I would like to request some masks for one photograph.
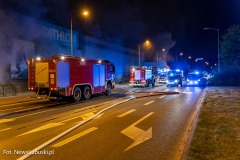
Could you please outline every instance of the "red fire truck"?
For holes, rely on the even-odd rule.
[[[110,95],[111,91],[114,87],[115,83],[114,80],[115,66],[110,62],[106,60],[86,60],[80,57],[67,56],[61,55],[53,55],[52,58],[28,58],[28,85],[29,89],[35,92],[38,97],[43,95],[47,98],[52,99],[56,99],[66,97],[71,97],[76,103],[82,99],[89,99],[92,94],[97,93],[105,93],[105,95]]]
[[[153,71],[151,67],[147,67],[143,66],[144,67],[135,66],[131,66],[130,69],[130,76],[129,85],[136,86],[149,86],[149,84],[152,84],[152,80],[154,80],[152,76],[153,76]]]

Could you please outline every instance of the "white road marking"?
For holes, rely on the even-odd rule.
[[[79,127],[88,122],[92,120],[107,110],[108,110],[118,105],[129,101],[133,99],[136,99],[134,98],[131,98],[127,99],[123,101],[121,101],[108,107],[103,109],[103,110],[100,111],[92,117],[91,117],[88,119],[84,121],[79,122],[78,124],[72,127],[58,135],[44,143],[31,150],[28,154],[23,155],[19,158],[16,160],[24,160],[32,155],[37,151],[38,151],[47,146],[55,141],[59,139],[65,135]]]
[[[34,113],[21,116],[17,117],[14,117],[17,119],[30,116],[38,114],[47,112],[55,110],[56,109],[52,109],[44,111]]]
[[[15,121],[17,119],[30,116],[42,113],[54,110],[56,109],[52,109],[50,110],[44,111],[30,114],[17,117],[13,118],[6,119],[2,119],[1,118],[0,123],[7,123],[5,122]]]
[[[181,93],[189,94],[192,94],[192,92],[186,90]]]
[[[12,118],[8,119],[2,119],[1,118],[0,123],[4,123],[14,121],[15,119],[16,118]]]
[[[136,125],[147,118],[153,114],[153,112],[150,113],[145,116],[128,127],[121,131],[121,133],[125,135],[134,140],[134,142],[128,147],[123,151],[126,151],[134,147],[147,140],[152,138],[152,127],[151,127],[146,131],[136,127]]]
[[[155,101],[151,101],[146,103],[143,105],[148,105],[154,102]]]
[[[163,95],[159,97],[160,99],[165,97],[167,95]]]
[[[34,133],[48,129],[56,127],[63,125],[65,124],[60,122],[58,123],[49,123],[42,126],[29,131],[22,134],[15,136],[17,137],[29,134]]]
[[[3,110],[0,110],[1,112],[4,111],[12,110],[20,108],[24,108],[22,107],[18,107],[14,108],[11,108]]]
[[[0,130],[0,132],[12,129],[10,128],[7,128]]]
[[[99,128],[93,127],[80,133],[73,136],[58,143],[52,146],[53,147],[55,148],[60,147],[77,139],[83,136],[92,132],[97,129]]]
[[[133,110],[130,110],[122,114],[117,116],[117,117],[121,118],[137,110],[135,109],[131,109]]]
[[[1,108],[8,106],[12,106],[22,104],[33,103],[38,102],[45,101],[47,100],[36,100],[38,101],[33,101],[21,102],[12,104],[8,104],[2,105],[0,107]]]

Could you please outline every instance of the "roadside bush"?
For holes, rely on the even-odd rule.
[[[226,71],[216,75],[212,78],[209,80],[208,85],[213,86],[240,86],[240,70],[229,70],[231,71]]]
[[[17,90],[16,85],[13,84],[9,82],[7,82],[3,84],[0,84],[0,96],[17,95],[15,94],[17,94]]]

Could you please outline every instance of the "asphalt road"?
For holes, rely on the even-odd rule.
[[[35,149],[35,153],[28,158],[31,159],[66,159],[93,160],[97,159],[108,160],[122,159],[127,160],[146,159],[150,160],[169,159],[178,159],[180,158],[192,118],[196,110],[196,106],[204,88],[196,87],[185,87],[181,88],[173,87],[172,88],[156,87],[152,91],[174,91],[180,93],[167,95],[151,93],[141,93],[144,89],[134,88],[135,92],[128,92],[124,98],[120,93],[108,98],[101,97],[94,100],[76,104],[65,104],[64,102],[57,105],[51,102],[40,102],[21,104],[16,105],[15,107],[23,106],[32,107],[32,105],[40,105],[51,106],[28,112],[24,112],[7,116],[1,117],[0,122],[0,152],[1,150],[0,159],[17,159],[25,155],[23,154]],[[65,134],[61,137],[58,135],[77,125],[79,126],[70,132]],[[144,97],[128,100],[139,95]],[[90,118],[95,118],[90,121],[86,122]],[[103,113],[98,113],[107,108]],[[124,101],[126,103],[117,104]]]

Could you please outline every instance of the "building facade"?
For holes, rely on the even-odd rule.
[[[0,84],[8,81],[16,83],[21,82],[27,82],[27,60],[28,58],[37,56],[50,58],[54,54],[59,54],[70,55],[70,32],[69,28],[65,28],[51,24],[39,21],[35,19],[14,13],[9,13],[5,11],[0,11],[0,60],[1,58],[0,67]],[[105,59],[114,63],[116,70],[116,81],[119,82],[129,77],[129,66],[137,65],[138,61],[137,51],[125,48],[118,44],[109,43],[93,37],[85,36],[73,30],[73,56],[79,56],[88,59]]]

